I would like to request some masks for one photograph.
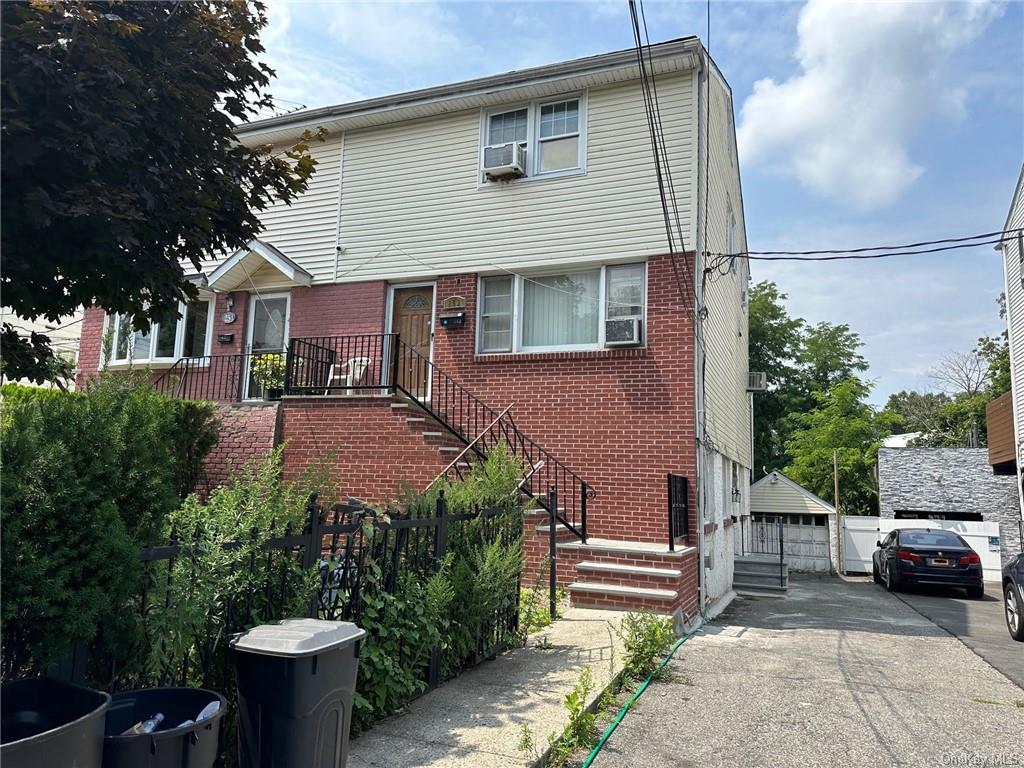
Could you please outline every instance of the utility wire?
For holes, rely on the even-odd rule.
[[[991,238],[996,238],[993,242],[997,243],[1020,232],[1024,231],[1024,228],[1015,228],[956,238],[946,238],[899,245],[887,245],[863,247],[848,249],[835,249],[792,251],[746,251],[734,253],[713,253],[708,255],[726,258],[743,257],[752,258],[756,256],[805,256],[851,254],[860,254],[878,251],[890,251],[913,252],[909,249],[922,248],[926,246],[939,245],[950,243],[966,243],[970,241]],[[970,247],[992,243],[971,243],[958,247]],[[912,251],[926,253],[933,251]],[[867,256],[872,259],[878,256]]]
[[[1003,237],[990,240],[970,243],[962,243],[921,250],[913,250],[868,254],[851,253],[842,255],[824,256],[802,256],[798,255],[786,256],[777,256],[737,255],[736,258],[745,258],[749,260],[768,261],[792,261],[815,262],[850,260],[859,260],[880,259],[899,256],[931,254],[946,251],[997,244],[1003,241]]]

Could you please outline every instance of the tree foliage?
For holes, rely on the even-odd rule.
[[[877,413],[867,401],[871,387],[853,376],[836,383],[827,391],[815,392],[815,407],[808,411],[792,415],[794,430],[786,445],[793,462],[784,469],[784,474],[834,504],[834,460],[838,465],[841,510],[846,514],[874,514],[877,510],[877,488],[874,478],[874,468],[882,438],[889,433],[889,417]]]
[[[268,146],[247,147],[235,140],[234,123],[253,119],[273,104],[266,89],[273,71],[256,59],[263,49],[258,35],[268,21],[263,5],[239,0],[195,2],[87,2],[83,0],[36,0],[0,3],[0,31],[4,69],[2,88],[2,234],[4,303],[22,318],[56,320],[86,304],[130,315],[134,326],[145,331],[151,319],[177,312],[178,302],[195,297],[195,287],[185,279],[185,264],[199,271],[204,260],[242,246],[260,232],[258,214],[276,200],[289,202],[306,189],[316,163],[308,151],[312,133],[280,151]],[[4,326],[4,376],[49,377],[48,342],[19,337],[13,327]]]

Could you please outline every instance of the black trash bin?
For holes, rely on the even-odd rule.
[[[104,717],[111,700],[109,694],[47,678],[30,678],[4,684],[0,690],[0,762],[4,768],[28,768],[49,767],[100,768],[102,758]]]
[[[220,723],[227,703],[221,694],[204,689],[164,687],[142,689],[115,694],[107,713],[102,768],[212,768],[218,756]],[[136,724],[152,717],[158,712],[165,717],[154,732],[135,735],[121,735]],[[213,715],[192,723],[206,706],[216,701],[220,705]]]
[[[240,768],[343,768],[347,758],[352,701],[356,682],[359,642],[367,633],[353,623],[291,618],[279,624],[257,627],[233,639],[239,710],[238,740]]]

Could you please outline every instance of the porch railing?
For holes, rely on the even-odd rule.
[[[200,399],[218,402],[237,402],[248,399],[262,399],[268,395],[269,390],[277,389],[283,392],[286,366],[286,354],[282,352],[252,352],[180,358],[154,381],[154,387],[163,394],[184,399]]]

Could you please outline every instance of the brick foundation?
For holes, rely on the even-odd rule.
[[[219,439],[217,444],[203,462],[203,474],[198,491],[206,493],[227,481],[232,469],[240,469],[250,463],[258,461],[274,448],[278,441],[278,403],[273,403],[218,405],[217,415],[220,420]]]

